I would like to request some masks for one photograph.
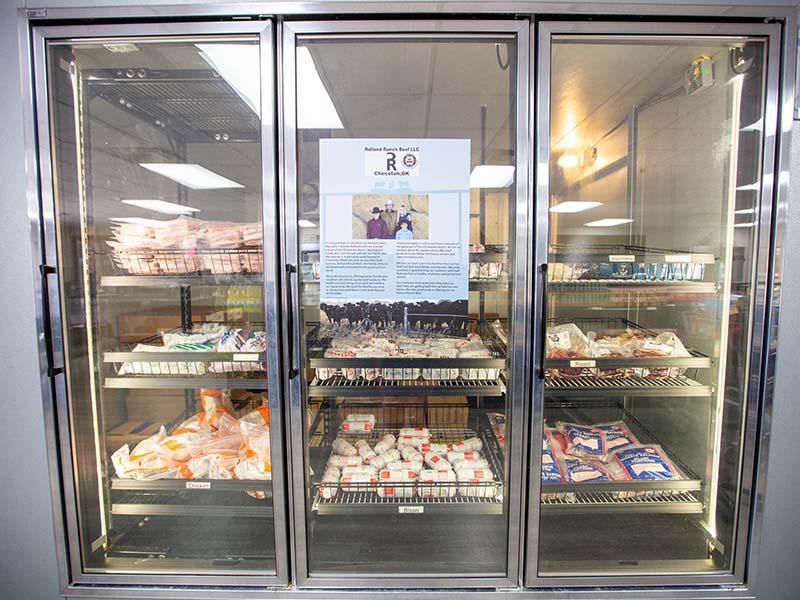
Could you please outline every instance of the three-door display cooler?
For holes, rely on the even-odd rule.
[[[780,25],[537,21],[521,18],[500,20],[224,21],[35,27],[32,34],[39,156],[42,312],[54,408],[70,582],[75,584],[257,587],[459,589],[740,586],[745,582],[757,469],[771,274],[781,50]]]

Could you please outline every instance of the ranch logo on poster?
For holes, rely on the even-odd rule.
[[[469,188],[470,140],[442,139],[325,139],[320,141],[320,300],[323,315],[332,322],[363,323],[380,327],[401,327],[405,330],[432,330],[457,335],[466,333],[469,262]]]

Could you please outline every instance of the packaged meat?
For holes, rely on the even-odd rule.
[[[355,456],[359,455],[358,450],[351,444],[347,441],[340,438],[336,438],[332,444],[332,449],[335,454],[342,456]]]
[[[367,434],[372,432],[373,426],[369,421],[356,421],[344,420],[340,426],[340,431],[349,434]]]
[[[424,455],[424,460],[425,464],[431,469],[452,469],[452,465],[444,458],[441,455],[433,453],[429,453]]]
[[[565,436],[567,441],[566,453],[570,455],[574,456],[604,460],[608,452],[605,435],[603,431],[586,426],[570,423],[560,422],[556,424]]]
[[[457,478],[455,472],[450,469],[423,469],[418,476],[417,494],[423,498],[433,498],[454,497],[457,491]]]
[[[612,472],[617,479],[624,479],[638,481],[682,479],[677,469],[659,445],[633,445],[613,452]]]
[[[352,492],[374,492],[378,479],[376,474],[359,473],[347,476],[342,476],[340,479],[340,485],[343,491]]]
[[[422,461],[406,460],[401,460],[388,463],[384,468],[390,470],[409,470],[413,472],[418,475],[421,470],[423,465]]]
[[[374,449],[379,455],[395,447],[396,439],[394,435],[390,434],[386,434],[375,444]]]
[[[487,416],[491,425],[496,438],[501,448],[504,448],[505,438],[505,424],[506,422],[505,415],[501,413],[489,413]]]
[[[347,467],[351,467],[363,465],[363,461],[360,456],[348,456],[332,455],[327,462],[328,466],[340,469]]]
[[[418,428],[401,428],[398,433],[399,437],[404,437],[408,436],[430,438],[430,433],[428,428],[416,427]]]
[[[345,422],[368,422],[374,428],[376,422],[376,418],[374,414],[351,413],[345,417]]]
[[[480,452],[483,445],[481,440],[477,437],[473,437],[459,442],[457,442],[451,445],[451,451],[463,452],[467,451]]]
[[[346,466],[341,469],[340,476],[350,476],[360,474],[377,475],[378,470],[372,465],[361,464],[354,466]]]
[[[562,482],[563,478],[562,469],[553,449],[550,448],[542,451],[542,475],[541,477],[542,483],[557,483]]]
[[[546,358],[559,359],[587,358],[591,356],[590,342],[586,335],[575,324],[571,323],[547,328],[545,339],[545,346]],[[547,375],[554,377],[575,378],[585,376],[591,373],[589,369],[579,368],[547,369]]]
[[[634,356],[641,357],[671,357],[675,358],[682,357],[690,357],[691,355],[677,336],[671,332],[664,332],[653,338],[648,338],[633,351]],[[663,379],[670,377],[682,375],[686,369],[662,367],[649,367],[635,370],[637,375],[644,378]]]
[[[432,453],[444,457],[448,452],[450,448],[448,444],[444,443],[432,443],[428,442],[420,445],[419,450],[424,454]]]
[[[563,469],[562,473],[564,481],[579,483],[590,481],[610,481],[611,477],[602,462],[595,460],[565,456],[561,462]]]
[[[355,443],[355,447],[359,455],[363,459],[365,463],[369,463],[372,459],[377,457],[377,453],[374,451],[366,440],[360,440]]]
[[[383,469],[389,463],[401,460],[401,455],[399,451],[395,449],[391,449],[373,458],[368,461],[369,465],[379,470]]]
[[[601,430],[605,435],[607,451],[610,453],[621,448],[640,443],[630,431],[627,425],[622,421],[615,422],[595,424],[591,428]]]
[[[454,470],[458,471],[468,469],[477,469],[490,470],[489,462],[482,458],[477,459],[459,459],[452,463]]]
[[[407,482],[414,481],[417,479],[417,475],[412,469],[382,469],[379,474],[379,482]]]
[[[430,443],[430,438],[426,437],[416,436],[403,435],[399,435],[397,439],[397,448],[401,449],[407,446],[417,449],[423,444]]]
[[[632,357],[632,352],[630,347],[624,345],[616,338],[603,338],[596,341],[591,344],[591,355],[598,359]],[[634,370],[628,367],[616,367],[614,368],[598,368],[594,370],[595,377],[602,379],[620,379],[633,376]]]
[[[463,469],[456,472],[459,494],[465,497],[494,497],[497,491],[497,487],[493,485],[488,485],[495,479],[490,470],[474,469]]]
[[[494,481],[494,476],[490,469],[474,469],[466,468],[457,470],[456,474],[459,481],[465,480],[468,481]]]
[[[418,450],[412,446],[405,446],[400,449],[401,455],[404,460],[409,460],[416,461],[420,463],[424,462],[424,457],[422,453]]]
[[[480,452],[470,451],[449,451],[446,456],[447,459],[451,464],[455,464],[458,460],[477,460],[482,458]]]

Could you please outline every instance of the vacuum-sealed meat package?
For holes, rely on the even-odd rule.
[[[451,451],[463,452],[468,451],[481,452],[483,444],[479,437],[473,437],[455,443],[451,445]]]
[[[395,448],[396,440],[395,436],[391,434],[386,434],[376,443],[373,449],[380,455],[389,450]]]
[[[565,481],[570,482],[581,483],[585,482],[608,481],[612,479],[608,471],[602,462],[595,460],[564,456],[561,461],[561,465],[563,469],[562,473]]]
[[[622,343],[616,338],[602,338],[591,343],[591,353],[594,358],[598,359],[627,358],[632,356],[632,352],[630,348]],[[598,368],[594,369],[594,376],[601,379],[621,379],[634,376],[634,369],[629,367],[611,367],[607,368]]]
[[[440,455],[435,453],[428,453],[424,455],[424,460],[425,464],[431,469],[452,469],[452,465],[444,458]]]
[[[451,469],[423,469],[418,476],[418,481],[417,492],[420,497],[427,498],[438,498],[451,497],[455,496],[457,489],[457,478],[455,472]]]
[[[627,425],[622,421],[594,424],[592,428],[602,431],[605,435],[606,445],[608,453],[615,451],[624,447],[640,443],[630,431]]]
[[[662,332],[654,338],[649,338],[642,342],[632,353],[637,357],[658,357],[681,358],[691,357],[691,355],[677,336],[671,332]],[[641,377],[655,379],[662,379],[682,375],[686,369],[663,367],[649,367],[636,369],[636,374]]]
[[[463,469],[456,472],[459,488],[459,495],[466,497],[479,497],[490,498],[495,496],[497,492],[497,486],[490,484],[494,481],[494,477],[491,471],[487,469]]]
[[[423,461],[403,460],[388,463],[384,468],[388,470],[409,470],[413,472],[418,475],[422,469]]]
[[[334,453],[341,456],[355,456],[359,455],[358,450],[351,444],[347,441],[340,438],[336,438],[332,444],[332,448]]]
[[[552,435],[549,428],[545,427],[543,434],[542,465],[542,483],[559,483],[563,481],[563,475],[562,468],[556,454],[556,446],[557,442],[553,440]]]
[[[677,469],[659,445],[633,445],[613,452],[612,473],[616,479],[622,479],[638,481],[667,480],[683,479]]]
[[[591,356],[590,342],[586,335],[574,324],[570,323],[547,328],[545,340],[545,348],[546,358],[557,359],[572,359],[587,358]],[[553,377],[576,378],[591,374],[591,370],[583,367],[572,367],[568,368],[547,369],[547,375]]]
[[[566,423],[560,422],[556,424],[565,436],[567,441],[566,453],[573,456],[604,460],[608,452],[605,433],[599,429],[595,429],[590,426],[586,426],[573,423]]]

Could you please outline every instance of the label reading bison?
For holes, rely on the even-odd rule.
[[[362,321],[376,325],[446,329],[456,334],[466,324],[469,268],[469,208],[470,140],[440,139],[322,139],[320,143],[320,301],[324,318],[352,323]]]

